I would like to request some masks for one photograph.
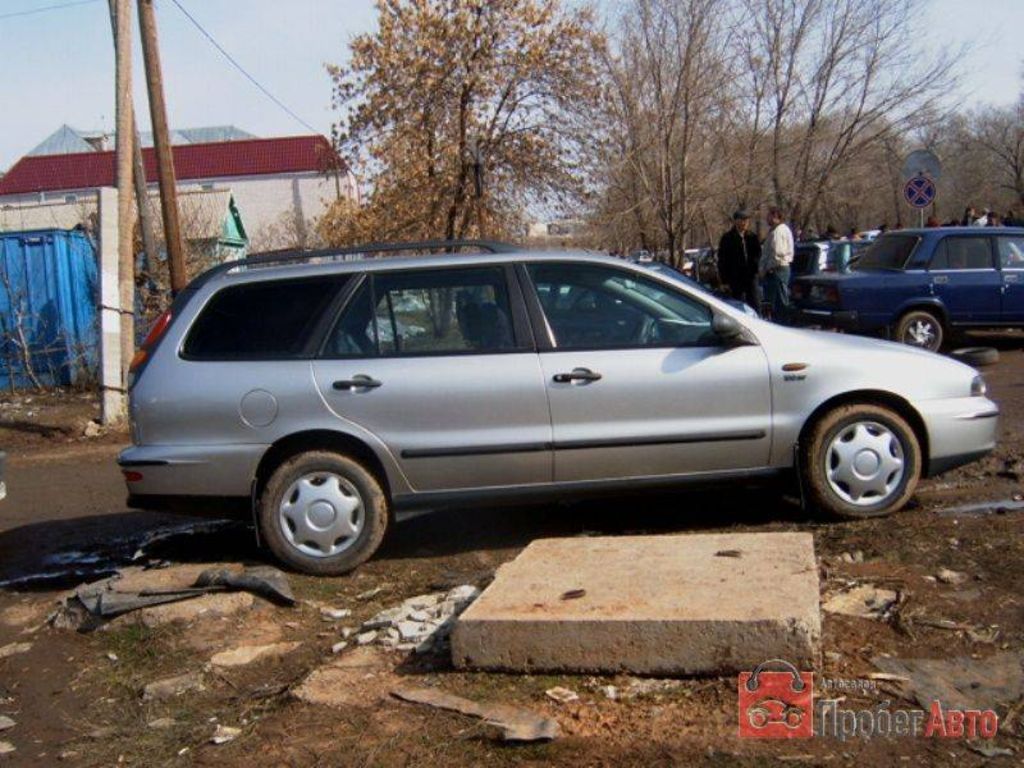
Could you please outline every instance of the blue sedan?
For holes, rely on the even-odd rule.
[[[843,328],[857,333],[874,334],[885,333],[902,342],[937,352],[953,330],[977,328],[1024,327],[1024,228],[950,227],[902,230],[883,235],[855,261],[849,274],[825,274],[799,278],[794,282],[792,293],[801,323]]]

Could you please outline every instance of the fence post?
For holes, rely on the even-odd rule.
[[[99,275],[100,359],[101,418],[104,425],[113,424],[123,420],[126,414],[126,399],[121,367],[121,310],[119,286],[118,211],[118,199],[117,190],[113,188],[99,188],[98,193],[99,231]]]

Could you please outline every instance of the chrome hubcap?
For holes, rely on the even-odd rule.
[[[344,478],[330,472],[317,472],[304,475],[290,485],[282,499],[279,509],[279,520],[282,532],[289,543],[304,554],[316,557],[330,557],[343,551],[354,543],[362,529],[364,518],[363,502],[356,488]]]
[[[826,474],[830,487],[843,500],[856,506],[867,506],[879,504],[891,496],[899,486],[904,476],[905,468],[903,446],[895,434],[887,427],[877,422],[857,422],[844,428],[833,438],[826,455]]]
[[[916,346],[928,349],[933,349],[937,338],[937,329],[932,321],[920,319],[911,323],[908,327],[904,335],[904,342]]]

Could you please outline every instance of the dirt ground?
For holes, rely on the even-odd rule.
[[[225,523],[194,529],[192,519],[127,510],[114,458],[127,435],[116,432],[85,438],[85,424],[97,414],[93,398],[75,393],[0,400],[0,446],[8,451],[8,498],[0,504],[0,657],[10,644],[28,644],[0,661],[0,712],[17,723],[0,734],[15,750],[0,759],[12,765],[284,765],[295,766],[532,764],[601,765],[756,765],[780,762],[819,765],[1024,763],[1021,691],[991,705],[1001,717],[999,735],[990,742],[920,738],[828,738],[775,743],[737,738],[737,679],[731,675],[651,683],[624,676],[484,674],[455,671],[444,652],[420,654],[381,650],[379,665],[346,676],[343,706],[303,703],[294,692],[312,671],[352,652],[331,653],[344,630],[411,596],[466,584],[486,587],[497,568],[537,537],[728,531],[808,531],[813,533],[825,598],[855,582],[897,591],[901,600],[886,618],[864,618],[823,613],[823,658],[814,671],[818,695],[826,679],[869,680],[877,657],[971,659],[981,666],[996,653],[1024,653],[1024,512],[1000,507],[978,514],[949,514],[948,508],[973,502],[1021,499],[1024,466],[1024,335],[1006,334],[974,340],[1000,347],[1003,360],[984,373],[1003,414],[999,449],[982,461],[922,484],[909,509],[889,519],[840,524],[816,522],[770,487],[608,498],[582,503],[469,511],[438,511],[399,521],[378,557],[349,577],[320,579],[288,574],[299,605],[284,609],[259,600],[239,612],[150,626],[122,618],[91,634],[48,627],[46,619],[68,587],[105,576],[121,566],[265,561],[244,523]],[[398,683],[432,687],[482,701],[516,704],[558,720],[563,736],[550,743],[514,746],[498,742],[491,728],[464,716],[394,700],[387,692]],[[228,647],[298,641],[285,653],[238,667],[209,667],[211,655]],[[892,709],[917,707],[892,680],[846,694],[846,705],[857,709],[890,701]],[[144,699],[140,692],[151,681],[191,673],[201,676],[202,688],[166,699]],[[562,705],[544,694],[555,685],[572,689],[579,699]],[[218,724],[241,729],[228,744],[210,742]],[[351,609],[351,617],[327,621],[320,606]],[[962,584],[934,578],[943,568],[966,575]],[[607,697],[606,685],[633,696]]]

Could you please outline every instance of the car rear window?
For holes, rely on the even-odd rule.
[[[182,353],[187,359],[206,360],[288,359],[303,356],[310,335],[346,278],[333,276],[327,279],[323,278],[251,283],[224,288],[213,296],[203,309],[189,332]]]
[[[888,270],[900,270],[905,267],[918,242],[919,238],[911,235],[883,235],[874,242],[854,263],[853,268],[858,271],[875,269]]]

